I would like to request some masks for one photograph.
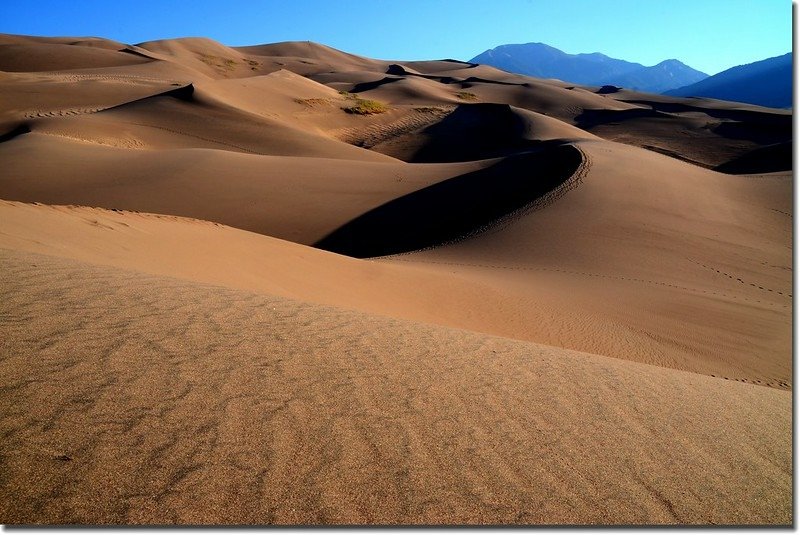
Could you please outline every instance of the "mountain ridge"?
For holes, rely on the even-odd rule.
[[[600,52],[569,54],[544,43],[502,44],[475,56],[469,62],[486,64],[508,71],[543,78],[555,78],[574,83],[594,86],[615,85],[646,92],[658,93],[692,84],[708,77],[706,73],[696,70],[674,58],[665,60],[653,66],[648,66],[608,56]]]

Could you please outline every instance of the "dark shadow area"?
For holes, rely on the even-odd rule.
[[[709,129],[716,134],[729,139],[747,140],[766,145],[782,142],[791,139],[791,124],[781,125],[776,125],[761,121],[756,122],[752,121],[725,121]]]
[[[712,132],[724,138],[752,141],[761,144],[772,144],[792,139],[792,115],[788,114],[763,112],[755,110],[735,109],[718,109],[698,106],[682,103],[667,103],[637,100],[627,102],[650,105],[654,110],[669,113],[696,112],[703,113],[713,118],[725,121],[708,128]]]
[[[645,149],[665,155],[700,167],[711,168],[710,164],[692,159],[677,151],[662,147],[650,144],[643,144],[639,146]]]
[[[449,76],[441,76],[433,74],[426,74],[406,72],[405,75],[408,76],[413,76],[430,80],[447,85],[451,84],[460,83],[465,80],[461,78],[457,78]]]
[[[452,178],[393,200],[364,214],[336,230],[315,244],[318,248],[358,258],[375,257],[418,250],[459,240],[487,228],[500,219],[544,197],[570,178],[582,163],[582,155],[576,147],[558,141],[542,142],[537,150],[511,156],[488,168]]]
[[[405,67],[399,64],[390,64],[386,71],[386,74],[398,76],[403,76],[411,74],[411,75],[416,74],[407,70]]]
[[[423,75],[416,75],[419,76],[424,77],[446,85],[455,84],[459,84],[464,82],[464,79],[452,77],[431,76]]]
[[[775,126],[791,128],[792,115],[784,113],[772,113],[755,110],[737,109],[723,109],[698,106],[682,103],[660,102],[641,100],[621,100],[624,102],[646,105],[651,107],[655,110],[670,113],[693,112],[701,112],[715,118],[732,120],[737,121],[747,121]],[[690,101],[693,99],[687,98],[686,101]]]
[[[789,141],[758,148],[721,165],[717,166],[714,170],[724,173],[731,174],[756,174],[783,171],[791,171],[793,167],[792,158],[792,142]]]
[[[130,54],[139,57],[147,59],[151,61],[158,61],[157,59],[152,57],[148,55],[132,49],[130,48],[122,48],[124,49],[119,49],[118,52],[120,52]]]
[[[525,138],[528,123],[507,104],[496,104],[480,103],[459,105],[455,110],[439,122],[424,129],[419,135],[425,138],[425,142],[408,161],[418,163],[436,163],[476,160],[508,155],[533,148],[541,142]]]
[[[619,92],[621,88],[616,86],[610,85],[604,85],[595,92],[598,94],[611,94]]]
[[[371,90],[390,83],[397,82],[403,78],[391,77],[385,77],[380,80],[369,82],[363,82],[355,84],[351,90],[352,93],[358,93]]]
[[[426,74],[408,71],[403,65],[393,64],[388,67],[386,73],[390,75],[401,76],[414,76],[438,82],[446,85],[455,84],[462,84],[462,87],[469,87],[474,84],[479,83],[512,86],[530,86],[526,83],[505,82],[477,77],[459,78],[448,76],[442,76],[434,74]],[[464,68],[474,68],[478,64],[469,64],[472,66]],[[354,88],[354,92],[357,92]]]
[[[174,89],[137,99],[102,110],[99,113],[115,110],[123,107],[143,103],[164,97],[173,98],[182,101],[192,103],[196,102],[194,94],[195,89],[191,83]]]
[[[413,72],[401,65],[397,64],[391,64],[385,72],[390,75],[401,76],[413,76],[430,80],[445,84],[460,83],[464,79],[447,76],[441,76],[434,74],[425,74],[417,72]]]
[[[157,102],[164,97],[173,98],[177,100],[189,103],[197,103],[194,93],[195,89],[191,83],[174,89],[151,95],[120,104],[98,111],[99,114],[111,112],[133,106],[146,105],[150,102]]]
[[[639,108],[638,109],[618,110],[594,109],[587,109],[575,118],[576,125],[580,128],[586,129],[603,124],[616,123],[622,122],[633,119],[649,118],[672,119],[673,117],[665,113],[651,109]]]
[[[146,99],[166,96],[178,99],[184,101],[188,102],[192,102],[195,100],[194,95],[195,87],[194,89],[193,84],[189,84],[184,86],[155,95],[150,97],[146,97]]]
[[[467,66],[463,68],[474,68],[480,65],[479,63],[473,63],[460,60],[453,59],[451,58],[447,58],[439,61],[455,63]]]
[[[11,130],[7,132],[0,135],[0,143],[10,140],[20,135],[26,134],[31,132],[31,131],[28,125],[23,123],[17,126]]]
[[[479,83],[491,84],[509,86],[523,86],[526,84],[511,82],[506,82],[494,80],[487,79],[478,77],[469,77],[464,80],[460,83],[468,83],[472,84]]]

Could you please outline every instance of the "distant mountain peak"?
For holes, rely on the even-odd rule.
[[[573,83],[592,86],[614,85],[641,91],[658,93],[697,82],[709,76],[704,73],[693,69],[677,59],[667,59],[654,66],[649,67],[636,63],[610,57],[600,52],[569,54],[544,43],[503,44],[476,56],[469,62],[486,64],[508,71],[543,78],[554,78]]]

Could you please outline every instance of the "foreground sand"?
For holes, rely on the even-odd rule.
[[[287,524],[792,524],[792,225],[791,112],[730,103],[577,87],[451,60],[397,63],[354,56],[310,42],[233,48],[205,39],[180,39],[129,45],[101,39],[40,38],[0,35],[0,376],[0,523]],[[389,109],[371,117],[344,112],[360,98],[377,99]]]
[[[791,392],[531,343],[279,297],[301,286],[290,275],[312,281],[314,270],[349,273],[360,261],[308,249],[311,263],[300,246],[199,221],[83,208],[58,208],[4,202],[2,212],[7,231],[0,239],[3,268],[2,416],[4,472],[0,514],[6,523],[641,523],[787,523],[791,521]],[[214,243],[217,252],[230,243],[281,261],[262,267],[263,280],[256,283],[217,266],[214,253],[201,250],[199,237]],[[437,277],[369,263],[358,268],[366,282],[384,277],[436,287]],[[196,249],[190,264],[155,265],[170,256],[147,244],[160,236]],[[229,273],[250,291],[200,282]],[[103,251],[101,238],[117,234]],[[139,270],[111,267],[124,261]],[[151,274],[170,270],[182,278]]]
[[[4,353],[2,518],[4,522],[91,523],[790,523],[791,519],[791,393],[768,388],[468,332],[379,317],[285,299],[38,255],[3,251],[3,272],[11,279],[3,284]]]

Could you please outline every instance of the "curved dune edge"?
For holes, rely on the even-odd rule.
[[[4,523],[375,524],[594,524],[787,524],[791,522],[791,393],[468,332],[430,326],[47,256],[4,250],[0,262],[8,280],[2,285],[3,341],[0,371],[6,379],[0,414],[4,476],[0,484],[0,520]]]
[[[557,194],[567,182],[578,176],[584,160],[582,152],[574,146],[556,141],[552,143],[542,142],[538,149],[508,157],[490,167],[445,180],[390,201],[354,219],[313,245],[318,248],[359,258],[383,256],[414,251],[462,240],[487,228],[516,212],[536,204],[547,204],[549,197]]]

